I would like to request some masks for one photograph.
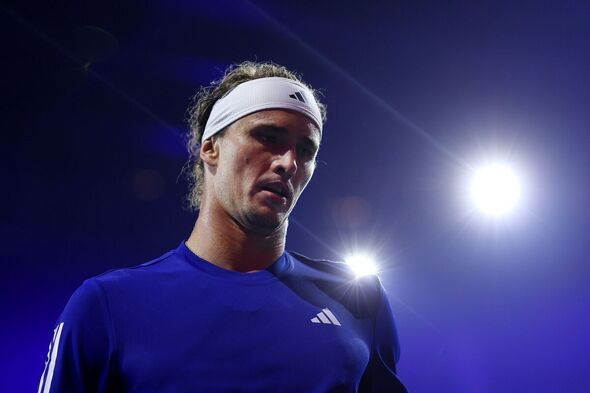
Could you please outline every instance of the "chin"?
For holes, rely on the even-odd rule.
[[[255,232],[273,232],[280,228],[281,226],[285,225],[289,214],[284,213],[270,212],[265,213],[259,212],[251,212],[245,216],[247,223],[245,226],[249,229]]]

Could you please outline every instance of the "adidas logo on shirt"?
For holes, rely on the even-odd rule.
[[[305,103],[306,102],[302,94],[299,91],[293,94],[290,94],[289,97]]]
[[[332,324],[334,325],[341,326],[340,322],[339,321],[336,317],[328,308],[324,308],[321,312],[317,314],[317,316],[311,319],[311,322],[314,323],[328,324],[328,325]]]

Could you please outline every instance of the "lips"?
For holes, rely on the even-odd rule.
[[[269,191],[283,198],[289,199],[291,198],[292,192],[288,186],[281,182],[278,181],[274,182],[270,182],[262,184],[260,187],[263,190]]]

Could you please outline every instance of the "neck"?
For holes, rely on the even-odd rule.
[[[284,253],[287,224],[287,220],[275,230],[269,233],[257,233],[245,228],[226,213],[219,215],[215,215],[209,209],[205,209],[200,212],[192,232],[186,244],[189,249],[200,257],[224,269],[242,272],[251,272],[266,269]]]

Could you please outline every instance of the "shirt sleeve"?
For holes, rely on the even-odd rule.
[[[96,280],[91,279],[84,282],[74,293],[67,304],[56,325],[39,386],[38,393],[73,392],[103,392],[109,389],[109,377],[115,345],[106,300],[103,289]]]
[[[379,297],[375,315],[373,342],[369,363],[362,378],[359,388],[359,392],[366,393],[378,393],[382,392],[401,393],[407,393],[407,390],[398,378],[396,372],[396,364],[400,356],[400,349],[398,335],[390,305],[386,292],[377,278],[377,284],[379,287]]]

